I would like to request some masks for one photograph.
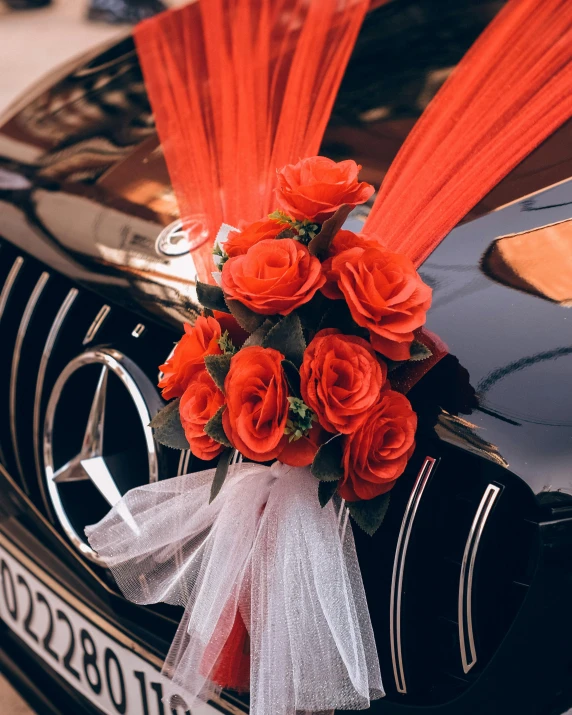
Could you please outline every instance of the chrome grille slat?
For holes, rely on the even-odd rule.
[[[40,276],[31,294],[21,319],[17,334],[13,353],[10,382],[9,403],[10,426],[12,443],[16,465],[24,486],[25,482],[23,470],[19,452],[16,421],[16,409],[17,387],[18,372],[21,356],[22,345],[30,323],[33,313],[45,287],[49,279],[49,273],[44,271]]]
[[[85,336],[83,340],[83,345],[85,346],[89,344],[93,341],[99,330],[105,321],[111,310],[109,305],[106,304],[101,307],[89,328],[88,329]]]
[[[425,489],[437,463],[435,458],[427,456],[419,472],[414,485],[403,517],[396,548],[392,574],[390,600],[390,639],[392,663],[397,691],[403,694],[407,693],[407,689],[403,662],[401,632],[401,607],[404,573],[408,546],[413,526],[419,505]]]
[[[69,311],[73,304],[79,292],[77,288],[71,288],[58,311],[50,329],[42,354],[38,372],[35,392],[33,414],[33,434],[34,456],[37,475],[44,502],[47,503],[45,492],[41,458],[40,433],[41,401],[46,371],[49,359],[52,353],[57,337]]]
[[[24,262],[22,257],[18,256],[15,260],[6,279],[0,295],[0,321],[4,313],[9,296],[13,288],[19,272]]]
[[[473,629],[472,592],[475,564],[482,535],[492,509],[501,491],[500,487],[491,483],[486,488],[478,507],[469,532],[462,561],[459,585],[458,606],[458,620],[461,660],[464,672],[468,673],[477,661],[477,656]],[[470,660],[467,651],[467,642],[470,655]]]

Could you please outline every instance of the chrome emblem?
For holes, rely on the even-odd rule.
[[[191,242],[187,231],[183,229],[183,225],[180,220],[176,220],[162,230],[157,239],[156,248],[159,253],[169,256],[181,256],[189,253],[191,249]]]
[[[108,385],[110,373],[116,376],[126,389],[139,417],[143,438],[147,453],[148,481],[155,482],[158,478],[158,462],[155,444],[149,423],[153,414],[160,408],[162,403],[152,383],[138,367],[122,354],[110,349],[94,349],[81,354],[70,362],[57,379],[48,402],[44,427],[43,451],[48,494],[55,514],[68,537],[82,554],[96,563],[100,563],[98,556],[89,546],[83,534],[83,528],[89,524],[78,523],[77,510],[81,510],[82,504],[70,506],[62,497],[62,489],[75,482],[90,482],[109,506],[114,506],[121,500],[122,492],[114,475],[115,456],[106,452],[105,442],[106,418],[106,405],[108,398]],[[76,428],[77,452],[62,464],[58,464],[54,448],[55,433],[60,429],[59,440],[66,450],[74,452],[76,448],[67,441],[64,416],[74,421],[74,413],[63,415],[62,396],[70,379],[79,370],[88,366],[100,368],[95,390],[86,396],[78,394],[76,400],[92,400],[85,427],[75,424],[83,433],[83,439],[80,445]],[[128,524],[131,518],[127,512],[125,518]],[[85,382],[76,380],[75,384],[81,385]],[[74,513],[70,516],[70,507]]]

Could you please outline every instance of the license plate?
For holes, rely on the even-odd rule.
[[[35,571],[46,578],[39,578],[22,564],[29,560],[15,548],[8,551],[0,540],[0,619],[54,670],[87,699],[103,712],[112,715],[166,715],[162,697],[167,683],[157,667],[136,652],[109,635],[116,630],[111,624],[104,630],[95,623],[105,624],[99,616],[89,610],[83,611],[90,617],[86,617],[68,602],[74,598],[70,593],[67,601],[45,583],[52,579],[34,566]],[[218,715],[222,712],[241,712],[233,707],[216,708],[204,703],[193,705],[192,712],[178,695],[171,702],[172,715]]]

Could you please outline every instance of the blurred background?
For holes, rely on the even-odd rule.
[[[97,44],[127,32],[133,23],[168,6],[183,4],[183,0],[72,0],[0,0],[0,113],[33,82],[54,67]]]

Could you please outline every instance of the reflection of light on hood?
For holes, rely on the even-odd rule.
[[[504,467],[509,467],[508,463],[500,453],[498,447],[487,441],[477,433],[478,427],[469,421],[460,417],[451,414],[444,410],[442,410],[435,428],[435,432],[442,440],[460,447],[477,455],[484,457],[489,460]]]
[[[487,250],[482,261],[483,271],[490,277],[506,286],[544,297],[566,307],[572,307],[572,220],[567,220],[558,223],[541,227],[533,230],[501,237],[494,241]]]
[[[31,185],[27,178],[19,174],[0,168],[0,189],[7,190],[22,190],[29,189]]]

